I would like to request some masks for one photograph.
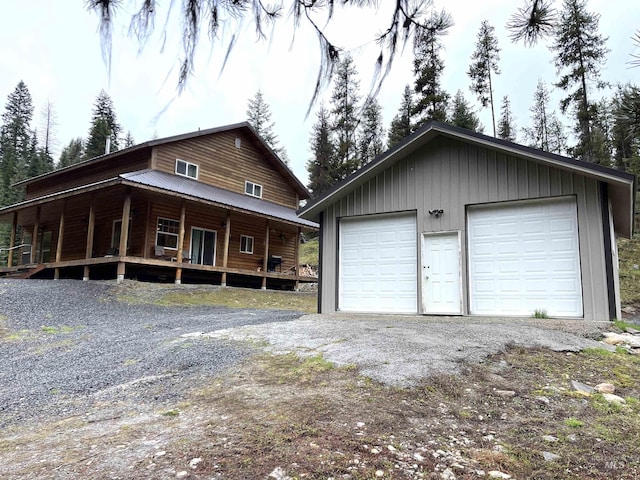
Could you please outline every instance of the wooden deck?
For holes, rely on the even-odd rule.
[[[314,283],[318,281],[317,277],[304,276],[285,272],[272,272],[244,270],[157,259],[153,259],[131,256],[108,256],[102,257],[36,264],[31,264],[0,268],[0,277],[31,278],[74,278],[86,280],[93,279],[112,279],[120,281],[127,278],[184,283],[200,283],[221,284],[225,273],[226,283],[230,285],[297,289],[300,283]]]

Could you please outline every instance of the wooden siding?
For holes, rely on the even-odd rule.
[[[27,186],[26,193],[26,200],[76,187],[93,183],[98,181],[116,177],[120,174],[150,168],[150,159],[148,150],[144,150],[139,152],[114,158],[106,162],[91,162],[74,170],[48,176],[40,180],[37,180]]]
[[[320,304],[322,312],[335,311],[337,306],[338,226],[341,217],[415,210],[417,214],[417,232],[462,231],[462,246],[464,311],[468,312],[466,209],[468,205],[573,195],[577,200],[580,253],[584,310],[585,319],[608,320],[608,303],[601,210],[598,182],[578,175],[454,140],[437,139],[424,148],[418,150],[351,191],[325,210],[325,221],[322,227],[323,252],[321,269],[323,283]],[[432,209],[442,209],[445,213],[437,219],[427,212]],[[419,251],[417,262],[422,257]]]
[[[298,198],[295,190],[285,179],[272,162],[266,158],[252,142],[252,137],[238,131],[229,131],[175,142],[154,147],[153,164],[155,169],[174,174],[176,158],[199,165],[198,181],[239,193],[244,195],[245,181],[247,180],[262,186],[262,199],[296,209],[298,208]],[[241,148],[236,148],[235,141],[239,137],[241,141]]]

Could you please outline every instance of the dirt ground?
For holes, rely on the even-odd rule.
[[[389,387],[362,376],[354,364],[338,368],[319,356],[300,358],[292,354],[271,355],[255,344],[255,354],[238,366],[214,377],[200,373],[182,378],[178,399],[171,403],[153,401],[151,393],[159,379],[143,378],[118,387],[132,395],[118,395],[114,401],[106,396],[78,415],[53,417],[9,427],[0,434],[0,478],[15,479],[55,478],[156,479],[190,478],[195,479],[288,479],[432,479],[512,478],[517,479],[640,479],[640,357],[619,349],[614,353],[600,348],[571,353],[513,347],[477,365],[461,365],[460,374],[434,376],[411,388]],[[572,379],[592,386],[609,381],[626,403],[608,403],[600,393],[584,397],[571,389]],[[146,395],[134,394],[144,388]]]

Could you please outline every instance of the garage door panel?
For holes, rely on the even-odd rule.
[[[343,219],[340,224],[339,289],[339,309],[345,311],[404,313],[417,313],[417,240],[415,215],[375,215],[350,219]]]
[[[583,313],[576,204],[573,198],[534,203],[513,204],[468,209],[469,249],[470,311],[477,314],[518,315],[530,315],[535,309],[546,309],[549,315],[581,317]]]

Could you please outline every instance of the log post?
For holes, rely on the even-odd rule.
[[[178,241],[177,256],[178,268],[176,268],[175,284],[181,284],[182,270],[181,266],[183,261],[183,245],[185,234],[185,226],[186,206],[183,200],[181,207],[180,219],[179,228],[179,236]]]
[[[225,226],[224,248],[223,253],[223,268],[227,269],[228,263],[228,257],[230,240],[231,218],[231,212],[229,209],[227,212]],[[221,286],[225,287],[227,283],[227,273],[225,270],[222,274],[221,282]]]
[[[119,250],[118,254],[120,258],[127,256],[127,243],[129,228],[129,224],[131,200],[131,194],[130,189],[127,189],[125,196],[122,213],[120,242],[119,243]],[[118,262],[117,269],[117,282],[119,283],[123,281],[125,276],[125,262]]]
[[[261,290],[266,290],[267,278],[266,273],[267,275],[268,261],[269,244],[270,236],[270,223],[271,222],[267,221],[266,233],[265,238],[265,244],[263,264],[263,274]]]
[[[17,228],[17,223],[18,213],[14,211],[13,215],[10,236],[10,241],[7,262],[7,267],[13,267],[13,252],[15,245],[16,234]]]
[[[95,229],[95,195],[91,196],[89,215],[88,220],[85,258],[88,260],[92,258],[93,254],[94,231]],[[88,281],[90,278],[90,269],[89,265],[84,265],[83,281]]]
[[[36,209],[36,215],[32,235],[32,239],[30,257],[30,264],[36,262],[36,253],[39,229],[40,227],[40,205]]]
[[[64,235],[65,223],[65,214],[67,202],[66,199],[63,202],[62,209],[60,217],[59,225],[57,242],[56,247],[56,254],[55,261],[57,265],[62,259],[62,252]],[[57,266],[54,270],[54,278],[55,280],[59,279],[60,275],[60,270]]]
[[[296,278],[294,289],[295,291],[299,291],[299,279],[298,281],[299,273],[299,269],[300,265],[299,264],[300,260],[299,256],[300,250],[301,228],[298,226],[295,240],[294,261],[295,262],[294,271]]]

